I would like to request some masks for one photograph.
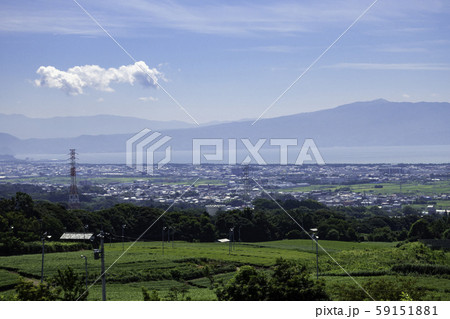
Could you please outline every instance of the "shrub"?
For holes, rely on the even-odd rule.
[[[88,293],[85,289],[85,281],[83,277],[75,273],[69,265],[66,269],[62,270],[58,269],[56,275],[49,281],[55,286],[56,286],[55,290],[58,295],[58,300],[68,301],[83,300],[87,300]]]
[[[345,301],[349,301],[372,300],[372,298],[378,301],[399,301],[407,295],[414,300],[420,300],[424,297],[424,292],[417,288],[411,279],[378,277],[376,278],[372,278],[361,285],[363,289],[355,284],[335,284],[330,288],[334,295],[334,300]]]
[[[51,301],[56,300],[56,296],[49,285],[40,283],[36,285],[30,281],[26,281],[22,278],[21,278],[15,288],[17,294],[14,298],[21,301]]]
[[[444,261],[444,253],[441,251],[435,251],[431,249],[422,243],[420,242],[411,242],[400,246],[400,251],[402,254],[402,261],[409,261],[409,263],[422,263],[435,264]]]
[[[231,280],[226,285],[216,289],[216,294],[219,300],[233,300],[248,301],[271,300],[328,300],[329,298],[325,291],[324,284],[322,281],[314,281],[310,279],[305,266],[292,261],[289,261],[279,258],[276,263],[272,277],[268,278],[265,273],[250,266],[243,266]]]
[[[422,264],[400,264],[392,266],[392,271],[395,272],[405,274],[413,273],[431,275],[450,275],[450,267],[445,265]]]
[[[156,290],[152,290],[151,294],[146,288],[142,287],[142,289],[143,297],[144,301],[160,301],[161,299],[158,294]]]

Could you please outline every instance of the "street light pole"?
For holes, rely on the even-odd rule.
[[[126,224],[123,224],[122,227],[122,242],[123,252],[124,250],[124,230],[126,226]]]
[[[229,239],[229,256],[231,253],[233,241],[233,238],[234,228],[230,228]]]
[[[44,264],[45,246],[45,238],[51,238],[51,236],[46,234],[48,233],[46,231],[42,236],[41,238],[42,242],[42,256],[41,273],[41,283],[43,283],[44,277]]]
[[[170,236],[171,228],[169,225],[167,232],[168,230],[168,237],[167,235],[168,241],[169,244],[170,242]]]
[[[313,233],[312,237],[316,244],[316,277],[317,281],[319,277],[319,263],[318,246],[318,241],[319,237],[314,234]]]
[[[317,281],[319,277],[319,263],[318,246],[318,236],[316,236],[316,277]]]
[[[175,229],[172,229],[172,248],[174,248],[174,239]]]
[[[164,234],[166,227],[163,227],[162,230],[162,255],[164,255]]]
[[[41,272],[41,283],[43,283],[44,271],[44,261],[45,247],[45,243],[44,245],[45,241],[45,234],[44,234],[41,239],[42,241],[42,255]]]
[[[87,256],[81,255],[81,258],[84,258],[85,262],[85,280],[86,292],[88,289],[88,271]]]
[[[312,240],[312,245],[315,241],[316,245],[316,279],[320,278],[319,277],[319,266],[318,245],[318,241],[319,237],[316,234],[316,232],[319,230],[316,228],[311,228],[313,229],[309,229],[313,232],[311,236]]]

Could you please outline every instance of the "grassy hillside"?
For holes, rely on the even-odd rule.
[[[106,267],[113,265],[107,273],[107,295],[109,300],[143,300],[142,287],[157,291],[160,297],[172,299],[174,291],[179,292],[186,288],[185,296],[193,300],[215,300],[216,296],[211,287],[211,280],[206,277],[205,268],[211,269],[215,282],[229,280],[242,265],[251,265],[268,272],[278,257],[299,260],[305,264],[313,277],[315,277],[316,263],[315,247],[310,240],[284,240],[282,241],[236,244],[229,255],[229,244],[213,243],[194,243],[180,242],[166,243],[163,256],[161,242],[138,242],[121,257],[123,252],[121,243],[105,244],[106,258]],[[320,277],[324,279],[329,294],[335,299],[340,299],[339,287],[347,286],[355,290],[359,289],[354,282],[336,263],[337,262],[361,284],[374,278],[411,279],[417,289],[422,291],[424,300],[450,300],[450,274],[440,274],[430,275],[413,273],[401,274],[392,270],[393,266],[401,264],[428,265],[433,269],[439,266],[441,270],[448,271],[450,264],[450,254],[421,249],[411,245],[397,248],[395,243],[365,243],[326,241],[318,242],[329,254],[320,249],[319,256]],[[12,294],[11,285],[20,275],[33,280],[40,279],[41,263],[41,254],[0,257],[0,294]],[[88,256],[89,283],[93,283],[100,274],[100,261],[94,259],[91,251],[70,252],[45,254],[45,276],[52,276],[60,269],[70,265],[78,273],[84,275],[84,260],[79,255],[84,254]],[[89,290],[89,300],[101,300],[100,280]],[[129,247],[129,242],[124,249]]]

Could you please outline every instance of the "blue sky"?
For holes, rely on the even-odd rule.
[[[0,113],[23,114],[32,117],[70,116],[104,114],[124,115],[159,120],[194,121],[157,84],[161,85],[198,123],[256,118],[345,30],[372,4],[374,0],[280,1],[212,1],[77,0],[132,56],[137,61],[144,61],[139,70],[134,62],[73,0],[53,0],[13,1],[7,0],[0,3],[0,64]],[[318,110],[352,102],[382,98],[394,101],[450,101],[450,2],[442,0],[379,0],[263,117],[272,117]],[[142,65],[154,78],[142,77]]]

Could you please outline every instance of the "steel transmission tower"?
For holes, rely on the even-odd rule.
[[[71,167],[70,169],[71,181],[69,197],[69,207],[70,209],[74,209],[79,208],[80,204],[79,199],[77,187],[76,176],[76,154],[75,149],[70,149],[70,163]]]

